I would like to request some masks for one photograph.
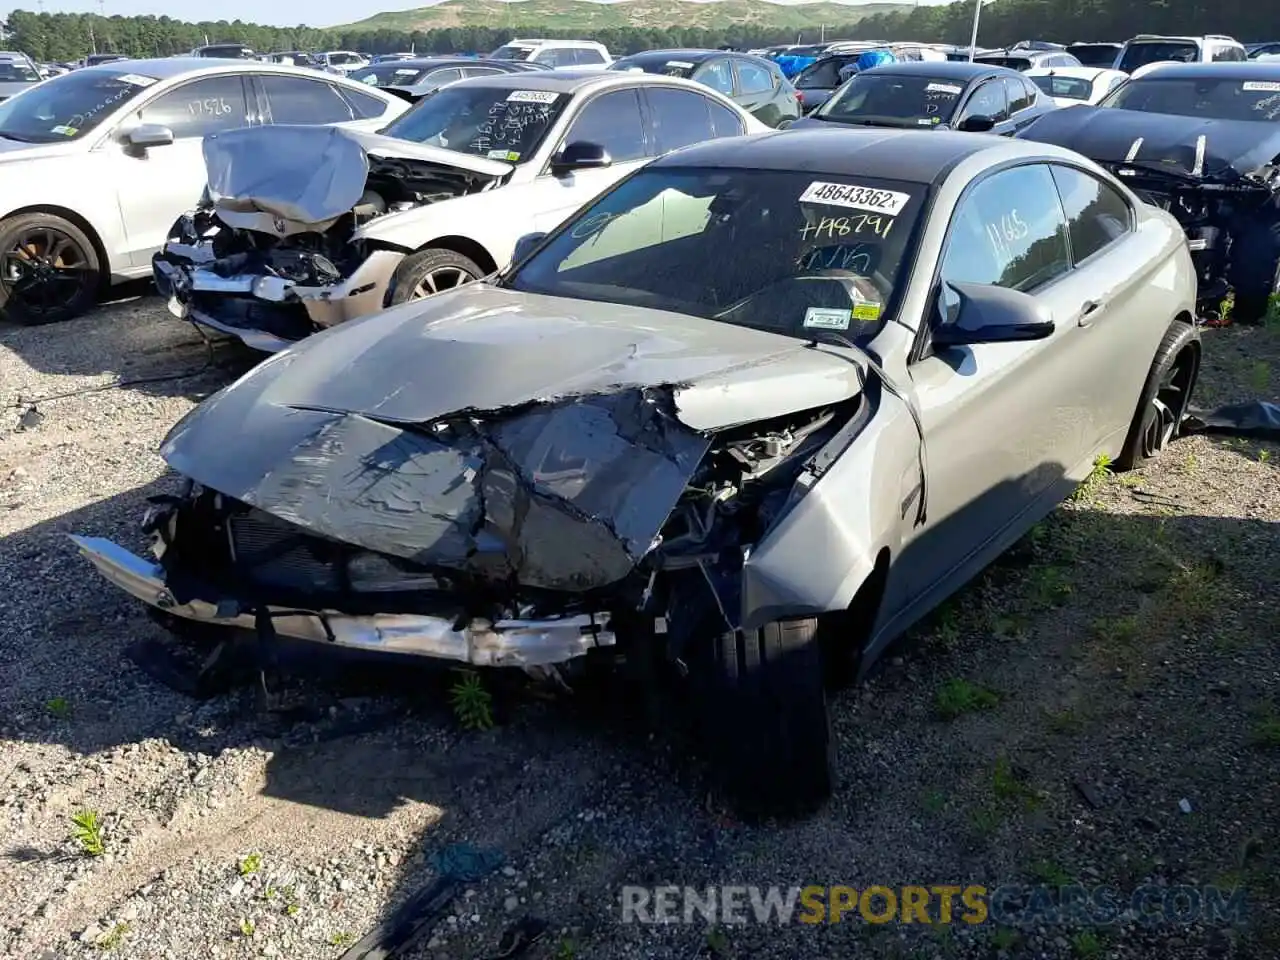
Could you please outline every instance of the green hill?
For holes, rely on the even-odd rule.
[[[446,0],[438,5],[411,10],[381,13],[334,30],[369,30],[410,31],[463,27],[537,26],[547,30],[587,32],[630,27],[705,29],[739,25],[783,29],[814,28],[824,23],[845,25],[874,14],[911,9],[911,3],[872,2],[855,4],[828,2],[783,5],[760,0],[717,0],[713,2],[693,2],[689,0],[623,0],[613,3],[600,3],[589,0]]]

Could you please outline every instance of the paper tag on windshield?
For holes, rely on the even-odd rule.
[[[506,98],[508,102],[519,102],[549,104],[554,103],[560,94],[550,91],[515,90]]]
[[[852,315],[854,319],[864,322],[872,322],[877,321],[880,317],[882,310],[881,304],[874,302],[867,301],[857,303],[852,310]]]
[[[486,155],[488,159],[498,160],[512,162],[517,162],[521,155],[518,151],[514,151],[502,149],[489,150]]]
[[[68,137],[73,136],[77,133],[77,128],[65,125],[57,125],[52,127],[50,132]]]
[[[863,210],[897,216],[910,200],[909,194],[893,191],[876,189],[862,186],[815,181],[810,184],[799,198],[799,202],[822,204]]]
[[[135,74],[126,74],[115,78],[120,82],[143,87],[147,87],[157,82],[154,78]]]
[[[1242,84],[1242,90],[1249,92],[1280,92],[1280,82],[1272,81],[1247,81]]]
[[[849,329],[852,313],[847,309],[825,308],[810,307],[806,311],[803,323],[804,328],[812,328],[838,330],[845,330]]]
[[[411,68],[406,69],[396,69],[394,72],[396,76],[412,76],[417,74],[419,70]]]
[[[368,74],[359,81],[367,85],[377,85],[378,81],[376,74]]]
[[[962,87],[954,85],[939,83],[930,83],[926,85],[926,92],[931,92],[944,93],[954,95],[959,95],[962,91]]]
[[[695,66],[694,62],[680,61],[672,60],[674,61],[667,61],[665,67],[688,69],[693,69]]]

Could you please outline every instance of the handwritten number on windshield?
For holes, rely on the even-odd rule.
[[[230,115],[232,111],[232,107],[226,99],[217,97],[208,97],[210,98],[194,99],[187,102],[187,110],[191,117],[198,118],[210,117],[214,118]]]
[[[801,240],[839,237],[853,235],[872,234],[881,238],[887,237],[895,221],[892,217],[875,214],[859,214],[843,217],[822,217],[816,222],[807,222],[801,229]]]

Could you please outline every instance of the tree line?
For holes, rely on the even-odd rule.
[[[88,14],[38,13],[16,10],[8,16],[9,44],[42,61],[72,61],[92,52],[117,52],[133,57],[171,56],[208,42],[241,42],[257,51],[349,49],[375,54],[411,50],[421,53],[487,52],[520,35],[559,37],[581,36],[581,31],[555,29],[536,24],[501,28],[463,27],[408,32],[389,30],[318,29],[306,26],[274,27],[227,20],[190,23],[163,16],[104,17]],[[1280,24],[1276,24],[1270,4],[1251,0],[1076,0],[1001,0],[983,9],[980,45],[1001,46],[1024,39],[1083,40],[1122,40],[1141,32],[1185,34],[1225,33],[1243,40],[1280,39]],[[825,38],[968,43],[975,0],[964,0],[946,5],[917,7],[909,11],[876,15],[846,24],[825,25]],[[795,31],[744,24],[730,24],[710,29],[672,27],[606,28],[591,35],[617,54],[664,47],[756,47],[797,41]],[[811,43],[819,39],[819,24],[801,37]]]

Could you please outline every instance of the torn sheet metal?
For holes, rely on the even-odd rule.
[[[1246,403],[1227,405],[1210,412],[1192,412],[1185,417],[1181,425],[1183,435],[1197,433],[1242,437],[1260,440],[1280,442],[1280,405],[1264,401],[1252,401]]]
[[[576,592],[602,587],[624,578],[647,552],[711,442],[676,422],[662,393],[631,389],[474,420],[462,419],[439,431],[400,427],[355,414],[285,408],[277,411],[274,429],[250,428],[255,442],[231,458],[204,444],[210,437],[188,431],[166,445],[164,456],[171,466],[205,485],[313,533],[423,565],[470,573],[491,580],[513,580],[527,587]]]
[[[1234,180],[1254,174],[1280,160],[1280,124],[1249,121],[1209,120],[1084,105],[1048,112],[1018,134],[1019,138],[1066,147],[1102,163],[1139,163],[1168,166],[1171,171],[1199,178]]]

